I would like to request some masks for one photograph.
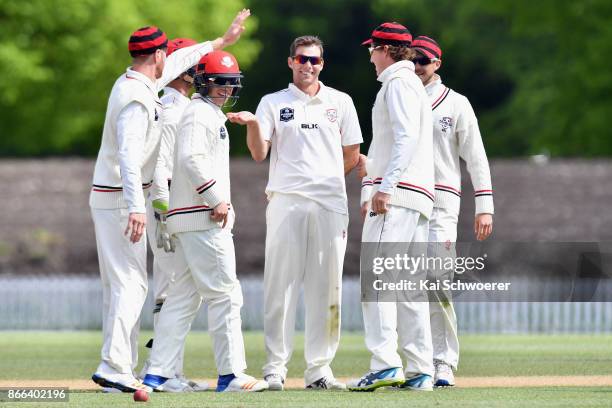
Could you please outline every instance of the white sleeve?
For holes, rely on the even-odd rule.
[[[172,178],[172,174],[171,170],[173,162],[173,157],[175,137],[178,123],[172,121],[168,121],[163,124],[158,158],[157,159],[155,168],[151,199],[154,200],[161,200],[168,204],[169,200],[169,190],[168,181]]]
[[[342,143],[343,146],[349,146],[363,143],[363,140],[359,122],[355,106],[350,96],[347,95],[342,107],[343,111],[340,116],[339,121]]]
[[[261,135],[263,139],[269,142],[274,134],[275,128],[275,124],[273,108],[271,103],[265,96],[260,102],[258,106],[256,111],[256,115],[259,125]]]
[[[379,191],[390,194],[392,193],[395,186],[399,181],[401,176],[410,163],[418,142],[420,125],[420,114],[419,107],[421,102],[415,90],[410,87],[407,83],[400,78],[390,80],[385,96],[389,113],[390,123],[393,134],[393,145],[391,151],[391,157],[386,169]]]
[[[160,90],[177,77],[191,67],[197,64],[201,57],[213,51],[212,43],[207,41],[202,43],[176,50],[168,57],[166,59],[162,76],[157,82],[158,91]]]
[[[145,204],[145,199],[142,188],[141,170],[144,148],[144,143],[146,135],[148,122],[148,113],[144,105],[139,102],[133,101],[123,108],[118,117],[117,122],[117,132],[118,154],[123,191],[123,195],[128,207],[129,213],[146,213]]]
[[[360,204],[361,205],[362,205],[366,202],[370,201],[372,195],[373,185],[372,179],[367,176],[362,179],[361,189]]]
[[[493,193],[489,164],[475,114],[469,102],[466,98],[458,117],[456,127],[456,134],[458,139],[459,155],[465,160],[467,169],[470,175],[474,190],[475,200],[475,211],[476,215],[483,213],[494,214]]]
[[[210,161],[215,152],[214,147],[217,135],[206,126],[207,120],[198,115],[196,110],[192,110],[183,118],[179,132],[179,136],[184,143],[184,147],[177,159],[184,163],[186,172],[197,193],[201,195],[205,202],[212,208],[216,207],[219,203],[223,201],[217,191],[216,180],[210,177],[206,170],[205,162]]]

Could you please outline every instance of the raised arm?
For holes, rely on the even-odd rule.
[[[250,15],[250,9],[242,9],[236,16],[223,36],[211,41],[207,41],[188,47],[180,49],[171,54],[166,60],[162,76],[157,83],[158,89],[161,89],[188,69],[197,64],[201,57],[214,50],[222,49],[237,42],[245,29],[244,23]]]

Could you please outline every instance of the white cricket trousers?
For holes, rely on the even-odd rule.
[[[172,378],[175,374],[175,363],[179,357],[182,346],[203,300],[207,303],[208,315],[208,328],[212,339],[215,361],[219,375],[238,374],[244,371],[246,367],[240,312],[243,302],[241,287],[236,275],[235,253],[232,234],[229,229],[216,228],[202,231],[177,233],[176,259],[183,259],[183,266],[177,268],[174,283],[169,287],[167,296],[158,318],[150,361],[149,374]]]
[[[298,195],[274,193],[267,206],[266,217],[267,226],[264,279],[264,330],[267,359],[263,369],[263,375],[278,374],[285,378],[287,373],[286,366],[292,354],[295,325],[296,307],[302,283],[304,288],[305,318],[305,351],[306,369],[304,375],[306,386],[325,376],[333,376],[330,366],[338,346],[340,335],[342,269],[346,247],[347,215],[327,210],[314,201]]]
[[[429,303],[425,301],[399,301],[395,302],[362,302],[366,346],[372,354],[370,365],[371,372],[394,367],[403,367],[402,360],[397,347],[406,359],[405,372],[406,378],[419,373],[433,375],[433,355],[429,311]],[[410,249],[410,243],[427,243],[428,220],[417,211],[399,206],[388,205],[388,211],[385,215],[366,216],[362,237],[362,242],[380,242],[406,243],[406,254]]]
[[[103,291],[103,344],[101,352],[102,363],[97,371],[107,371],[105,364],[119,373],[132,374],[138,362],[138,340],[140,317],[146,297],[148,284],[146,266],[146,235],[138,243],[131,243],[128,236],[124,236],[129,214],[127,209],[99,209],[91,208],[94,225]]]
[[[433,347],[433,358],[442,361],[456,369],[459,361],[459,344],[457,328],[457,319],[450,292],[444,292],[439,295],[436,301],[430,302],[430,313]],[[450,257],[456,257],[455,246],[457,231],[458,215],[446,209],[435,207],[429,225],[429,243],[448,243],[448,245],[434,245],[435,251],[434,256]],[[444,271],[441,278],[453,280],[453,271]],[[439,252],[449,252],[444,254]]]
[[[161,308],[167,296],[168,288],[174,281],[177,268],[184,267],[185,263],[184,260],[180,260],[175,256],[175,252],[167,252],[162,248],[157,248],[157,232],[158,224],[152,204],[152,200],[147,200],[147,235],[149,243],[153,256],[153,288],[154,298],[153,321],[155,330]],[[179,354],[179,358],[176,362],[176,376],[182,376],[183,372],[185,344],[182,344]]]

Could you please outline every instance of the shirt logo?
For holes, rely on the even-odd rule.
[[[154,108],[154,120],[157,121],[158,121],[159,117],[159,115],[156,108],[155,110]]]
[[[318,124],[301,124],[301,128],[304,129],[317,129],[319,128]]]
[[[227,131],[225,127],[222,126],[220,129],[220,137],[221,139],[225,139],[227,135]]]
[[[327,119],[331,122],[336,122],[337,118],[337,110],[335,109],[327,109],[326,112]]]
[[[451,117],[442,117],[439,121],[439,123],[441,127],[441,131],[446,133],[447,129],[448,129],[453,126],[453,121]]]
[[[285,122],[287,122],[294,119],[294,110],[291,108],[285,107],[280,110],[280,121]]]

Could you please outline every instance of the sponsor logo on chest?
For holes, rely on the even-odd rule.
[[[227,131],[225,127],[223,125],[220,129],[220,137],[221,139],[225,139],[227,136]]]
[[[281,109],[280,110],[280,121],[282,122],[286,122],[290,121],[294,119],[294,111],[292,108],[286,107]]]

